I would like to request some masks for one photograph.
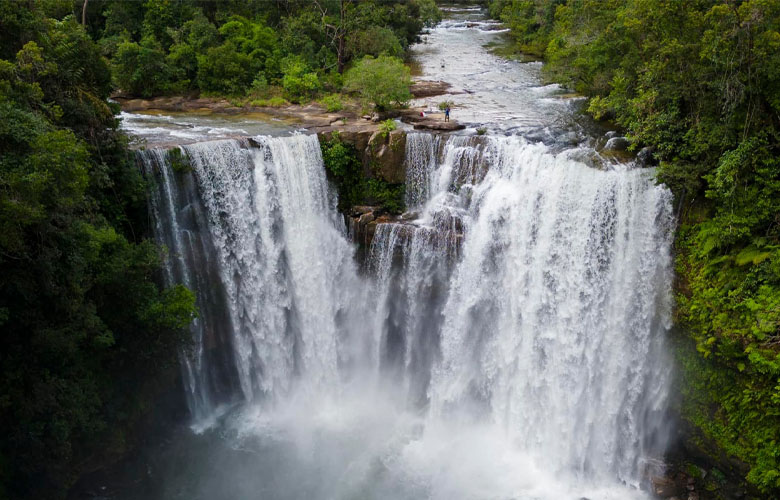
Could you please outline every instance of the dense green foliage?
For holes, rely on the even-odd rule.
[[[340,210],[345,210],[358,205],[378,205],[392,214],[400,214],[405,210],[404,200],[405,186],[401,184],[390,184],[379,178],[367,178],[363,173],[363,166],[353,145],[346,143],[340,139],[338,132],[334,132],[329,141],[321,141],[321,147],[323,159],[329,179],[335,184],[338,194]]]
[[[780,492],[780,3],[775,0],[701,0],[681,2],[664,0],[498,0],[491,3],[491,12],[509,24],[521,49],[545,55],[547,76],[591,97],[589,109],[596,117],[612,119],[627,131],[635,149],[645,145],[652,146],[660,163],[659,178],[674,191],[682,205],[682,218],[677,240],[678,322],[690,335],[699,359],[684,358],[682,365],[686,383],[683,416],[703,432],[704,437],[751,467],[747,479],[765,492]]]
[[[3,37],[0,49],[0,237],[0,427],[0,498],[59,498],[80,470],[93,460],[123,450],[127,434],[149,405],[177,356],[195,311],[193,294],[181,286],[162,290],[154,279],[160,268],[161,249],[142,237],[146,230],[145,184],[125,146],[125,137],[117,131],[116,111],[106,101],[111,89],[111,70],[94,43],[71,16],[60,20],[46,16],[68,12],[61,2],[0,2],[0,24]]]
[[[379,124],[379,133],[382,138],[387,138],[390,132],[396,130],[397,126],[396,122],[392,119],[387,119]]]
[[[347,90],[357,92],[366,103],[373,104],[377,110],[384,111],[394,106],[404,106],[411,98],[410,87],[411,83],[410,72],[399,59],[389,56],[381,56],[377,58],[366,56],[345,74],[344,82]]]
[[[280,89],[290,102],[309,101],[323,90],[336,92],[341,90],[341,75],[351,62],[367,55],[402,57],[423,27],[440,19],[440,14],[433,0],[258,0],[241,2],[230,0],[149,0],[130,2],[122,0],[90,0],[87,11],[87,26],[112,64],[115,79],[120,88],[129,94],[147,97],[163,94],[193,91],[232,96],[274,97],[274,89]],[[74,7],[82,5],[81,1],[75,0]]]
[[[331,94],[324,97],[320,100],[320,104],[329,112],[335,112],[340,111],[343,107],[343,103],[341,97],[337,94]]]

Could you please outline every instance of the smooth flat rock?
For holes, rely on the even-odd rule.
[[[416,98],[432,97],[447,94],[451,86],[449,83],[441,81],[414,81],[410,88],[411,93]]]
[[[414,129],[421,129],[445,131],[452,131],[465,129],[465,125],[461,124],[454,120],[446,121],[431,119],[426,118],[413,123]]]

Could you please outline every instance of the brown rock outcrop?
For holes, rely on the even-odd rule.
[[[394,130],[388,134],[377,131],[375,127],[346,127],[337,131],[340,140],[355,147],[358,157],[363,165],[364,174],[370,178],[378,178],[390,184],[397,184],[404,183],[406,175],[405,166],[406,131],[400,130]],[[325,141],[331,140],[334,130],[324,130],[317,133],[320,140]]]
[[[451,86],[450,84],[442,81],[415,81],[410,88],[412,95],[416,98],[432,97],[447,94]]]
[[[373,175],[391,184],[397,184],[404,183],[406,178],[405,163],[406,132],[399,130],[395,130],[387,134],[376,132],[371,136],[364,160],[364,164],[367,161]]]

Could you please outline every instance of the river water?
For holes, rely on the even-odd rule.
[[[421,79],[446,81],[452,85],[450,95],[416,100],[413,104],[433,106],[444,100],[452,102],[452,118],[469,124],[518,133],[543,132],[555,127],[556,133],[573,125],[573,109],[583,101],[567,97],[566,91],[557,85],[546,85],[541,82],[541,62],[523,63],[502,58],[491,53],[487,46],[506,43],[506,30],[498,21],[486,20],[484,10],[477,7],[444,7],[445,20],[423,37],[423,42],[413,47],[412,53],[421,70]]]
[[[191,420],[188,427],[141,453],[141,478],[103,495],[108,498],[211,499],[642,499],[644,478],[664,449],[669,372],[663,340],[670,323],[671,242],[674,225],[670,191],[653,183],[653,171],[602,159],[592,147],[599,139],[577,114],[578,100],[565,98],[560,88],[540,83],[540,64],[502,61],[483,46],[503,33],[475,7],[452,7],[446,19],[413,49],[425,78],[446,80],[455,86],[453,118],[491,128],[487,135],[410,133],[406,141],[407,201],[414,220],[379,225],[365,261],[358,261],[324,172],[317,136],[259,133],[251,140],[225,139],[180,146],[192,171],[174,171],[163,148],[138,152],[143,170],[155,182],[150,194],[156,238],[171,250],[164,270],[168,282],[182,282],[197,292],[200,315],[192,328],[194,348],[182,355],[182,371]]]

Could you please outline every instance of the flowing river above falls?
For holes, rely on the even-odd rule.
[[[413,50],[425,78],[444,80],[467,92],[444,97],[456,101],[453,118],[492,129],[485,136],[409,133],[406,140],[407,202],[418,218],[410,222],[380,224],[364,262],[358,260],[324,170],[317,136],[262,131],[251,140],[229,139],[180,146],[193,171],[174,170],[162,148],[138,152],[144,172],[156,182],[149,196],[156,238],[170,249],[164,277],[196,290],[200,315],[193,326],[194,348],[183,356],[182,371],[192,425],[143,453],[144,479],[110,494],[117,499],[478,499],[557,500],[650,498],[641,488],[649,469],[664,452],[669,371],[664,340],[671,320],[671,242],[675,224],[670,191],[654,183],[652,170],[607,161],[593,162],[595,139],[578,124],[575,100],[561,98],[561,88],[540,84],[540,64],[500,60],[482,47],[502,33],[477,7],[457,7]]]

